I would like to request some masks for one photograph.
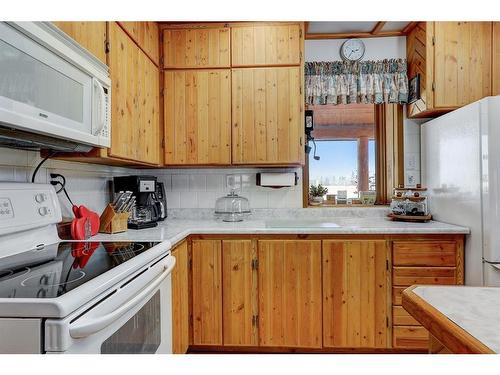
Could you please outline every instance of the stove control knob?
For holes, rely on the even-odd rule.
[[[38,209],[38,212],[40,216],[45,216],[49,214],[50,212],[49,208],[44,206]]]
[[[42,203],[47,200],[47,195],[44,193],[40,193],[35,195],[35,201],[38,203]]]

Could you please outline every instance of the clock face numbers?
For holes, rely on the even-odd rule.
[[[345,60],[352,61],[356,61],[360,60],[363,56],[365,52],[365,48],[364,44],[361,40],[357,39],[349,39],[342,44],[341,49],[341,57]]]

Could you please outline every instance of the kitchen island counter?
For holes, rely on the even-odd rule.
[[[500,353],[500,336],[499,332],[500,326],[500,287],[444,286],[413,286],[403,292],[402,306],[431,333],[434,342],[431,346],[431,352],[439,352],[443,351],[454,353]]]

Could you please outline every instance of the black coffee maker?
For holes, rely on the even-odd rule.
[[[113,189],[115,194],[124,191],[130,191],[136,199],[135,207],[132,210],[128,222],[128,228],[133,229],[141,229],[154,227],[158,225],[157,222],[165,219],[167,210],[165,193],[163,183],[158,183],[156,177],[152,176],[147,176],[134,175],[128,176],[113,177]]]

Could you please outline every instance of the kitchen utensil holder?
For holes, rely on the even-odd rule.
[[[127,231],[128,227],[128,219],[131,212],[124,212],[120,213],[116,212],[111,204],[108,204],[104,210],[100,217],[100,225],[99,232],[104,233],[111,234],[123,232]]]

